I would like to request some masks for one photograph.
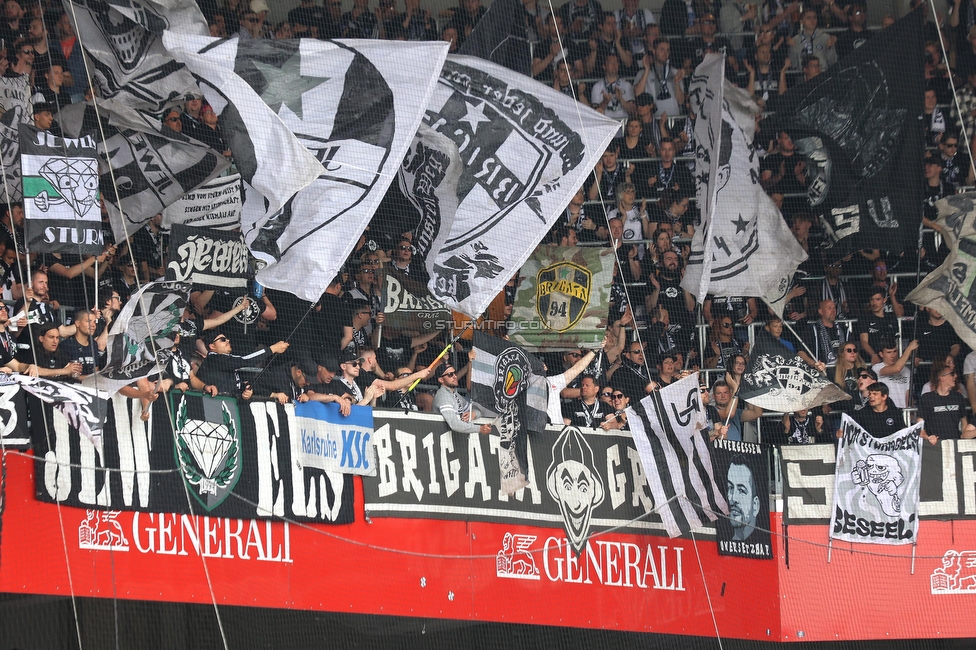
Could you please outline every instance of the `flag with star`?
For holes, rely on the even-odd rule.
[[[167,52],[160,38],[164,30],[171,29],[187,34],[208,35],[209,31],[205,18],[194,0],[62,0],[64,8],[78,38],[78,43],[84,50],[92,84],[98,88],[100,97],[109,105],[119,102],[133,108],[153,113],[161,112],[166,106],[182,103],[186,93],[197,90],[193,77],[187,69]],[[73,92],[82,93],[87,82],[75,78]]]
[[[101,253],[103,248],[99,202],[99,182],[94,137],[65,139],[21,122],[19,127],[25,222],[25,237],[28,250],[39,252],[69,252],[88,255]]]
[[[246,182],[242,216],[242,233],[260,267],[256,278],[263,286],[289,291],[306,300],[317,300],[350,254],[392,181],[419,127],[448,48],[443,42],[336,41],[251,39],[216,43],[199,51],[199,56],[216,65],[226,66],[256,93],[278,120],[322,167],[314,180],[281,206],[268,206],[259,197],[265,193],[252,182]],[[236,160],[239,152],[232,142]]]
[[[473,317],[479,317],[554,224],[619,129],[619,123],[530,78],[479,58],[451,55],[445,64],[427,110],[426,123],[455,143],[463,163],[456,191],[457,209],[435,236],[432,250],[426,261],[432,294],[452,308]]]
[[[702,224],[694,233],[687,269],[680,285],[702,301],[708,293],[720,296],[751,296],[763,298],[774,312],[782,316],[797,268],[807,257],[775,205],[759,183],[759,157],[753,144],[758,107],[747,94],[724,79],[724,60],[721,54],[709,53],[696,70],[691,82],[690,97],[693,111],[698,117],[695,123],[697,184],[697,198],[702,210]]]

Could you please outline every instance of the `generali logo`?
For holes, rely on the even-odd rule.
[[[257,520],[234,519],[161,513],[103,511],[88,509],[78,528],[79,549],[102,551],[134,551],[142,554],[187,556],[292,563],[290,548],[290,528],[287,522],[278,525],[269,519]],[[124,514],[131,517],[131,526],[118,519]]]
[[[942,559],[942,566],[936,568],[930,578],[932,594],[976,594],[976,551],[972,550],[963,551],[947,550]]]

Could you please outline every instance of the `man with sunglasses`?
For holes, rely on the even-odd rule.
[[[16,44],[8,46],[14,49],[8,50],[12,54],[9,65],[3,76],[3,95],[0,99],[0,109],[4,112],[9,111],[18,106],[21,108],[21,121],[25,123],[32,122],[31,82],[30,78],[33,67],[35,53],[33,47],[23,40]]]
[[[651,392],[657,386],[651,379],[650,372],[645,357],[644,347],[641,342],[634,340],[626,347],[621,359],[610,372],[610,386],[626,395],[632,400],[636,400]]]
[[[279,341],[269,347],[263,347],[244,355],[236,355],[232,353],[231,341],[225,334],[214,332],[204,336],[208,349],[208,353],[200,367],[197,376],[208,387],[215,386],[218,393],[225,395],[238,395],[243,388],[237,371],[243,368],[266,365],[273,355],[285,353],[289,346],[287,342]]]
[[[921,395],[918,404],[918,417],[924,421],[921,435],[932,444],[937,444],[940,439],[969,439],[976,438],[976,427],[968,423],[966,415],[966,401],[958,389],[958,375],[956,369],[947,367],[943,361],[933,363],[930,381],[934,389]]]
[[[484,435],[490,434],[492,429],[490,424],[477,425],[472,422],[480,416],[480,412],[477,408],[473,408],[474,404],[458,393],[459,380],[456,371],[452,365],[445,363],[437,368],[434,373],[440,387],[434,397],[433,406],[434,411],[439,412],[453,431],[466,434],[477,433]]]
[[[599,426],[608,410],[605,405],[597,398],[601,391],[601,387],[597,379],[585,374],[580,381],[580,396],[572,401],[568,409],[569,413],[569,424],[573,426],[591,428]]]

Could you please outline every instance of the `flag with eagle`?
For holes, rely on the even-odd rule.
[[[526,473],[528,467],[527,448],[527,433],[545,430],[547,394],[544,390],[540,393],[537,387],[546,383],[532,380],[543,377],[544,369],[541,361],[518,346],[476,330],[474,337],[475,360],[472,364],[472,399],[484,408],[497,414],[495,423],[501,438],[498,456],[502,490],[509,495],[528,484]]]

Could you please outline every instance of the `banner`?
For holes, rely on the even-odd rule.
[[[100,457],[103,453],[103,431],[108,395],[101,391],[81,385],[12,373],[9,377],[18,384],[27,392],[44,402],[53,406],[56,412],[60,413],[73,430],[89,441]],[[34,429],[48,430],[42,417],[32,417],[31,424]],[[37,451],[36,439],[33,448]],[[36,437],[32,431],[32,438]]]
[[[473,336],[473,346],[476,356],[471,366],[472,380],[471,399],[498,415],[495,422],[500,434],[499,465],[503,491],[510,495],[527,484],[526,472],[528,467],[527,438],[530,432],[540,432],[545,429],[547,418],[547,399],[536,399],[530,385],[542,383],[535,378],[544,377],[544,367],[542,362],[518,346],[476,330]]]
[[[25,395],[19,384],[8,379],[0,383],[0,448],[22,450],[30,447],[30,438]]]
[[[164,209],[162,225],[164,230],[168,230],[175,224],[183,224],[187,226],[212,228],[218,230],[232,230],[240,228],[241,210],[241,178],[239,173],[215,178],[201,185],[194,190],[187,193]]]
[[[923,109],[925,75],[923,59],[912,54],[923,49],[923,9],[913,11],[811,80],[796,86],[778,99],[774,122],[789,133],[805,167],[808,197],[813,210],[820,213],[832,259],[839,259],[855,250],[876,248],[880,242],[892,253],[916,249],[921,216],[924,138]]]
[[[458,206],[449,228],[442,228],[426,261],[432,294],[449,306],[474,318],[479,317],[548,232],[586,178],[619,128],[619,123],[582,106],[578,102],[534,80],[478,58],[451,55],[445,64],[427,110],[426,123],[454,142],[464,163],[457,189]]]
[[[441,329],[453,322],[451,312],[442,303],[431,296],[428,288],[419,282],[405,275],[387,271],[383,276],[382,295],[383,312],[386,316],[385,326],[391,330],[426,333],[434,329]]]
[[[919,519],[976,519],[976,481],[968,480],[971,468],[976,466],[976,440],[940,440],[936,445],[922,444]],[[833,488],[835,469],[835,445],[787,445],[781,447],[784,507],[784,522],[792,525],[827,524],[832,520]]]
[[[539,247],[525,263],[520,272],[521,278],[509,323],[509,333],[511,340],[533,351],[567,350],[600,346],[606,332],[615,257],[611,249],[590,247],[566,248],[545,245]]]
[[[62,0],[65,11],[72,23],[78,44],[83,47],[92,82],[99,90],[98,95],[110,104],[121,104],[150,113],[160,113],[166,106],[181,105],[187,92],[196,91],[196,85],[189,71],[166,51],[160,39],[164,29],[173,29],[188,34],[209,35],[207,24],[196,2],[192,0]],[[76,79],[74,92],[81,93],[85,86],[85,79]]]
[[[549,427],[544,434],[527,436],[529,465],[526,469],[527,486],[510,497],[503,492],[497,463],[491,460],[500,451],[499,435],[461,434],[451,431],[439,415],[420,413],[403,419],[402,412],[374,410],[374,419],[378,475],[363,478],[366,514],[371,518],[389,517],[508,523],[563,529],[572,544],[588,539],[593,533],[612,528],[619,532],[666,534],[629,432]],[[714,536],[713,530],[704,530],[704,537]]]
[[[760,110],[747,94],[724,79],[724,55],[711,53],[695,71],[690,93],[694,113],[699,116],[694,126],[697,139],[696,164],[701,171],[697,178],[698,205],[704,206],[701,225],[694,233],[687,269],[680,285],[702,303],[708,293],[721,296],[761,296],[774,312],[781,316],[796,269],[807,257],[778,210],[760,184],[760,161],[754,147],[755,119]]]
[[[349,416],[342,416],[338,404],[309,401],[295,404],[295,419],[300,435],[292,438],[292,453],[301,467],[313,467],[327,472],[371,476],[376,476],[376,456],[372,408],[352,405]]]
[[[938,224],[949,252],[941,266],[927,274],[913,291],[904,299],[918,305],[931,308],[942,314],[965,344],[976,350],[976,286],[976,211],[976,192],[950,196],[937,202]]]
[[[749,366],[743,375],[739,393],[741,399],[767,410],[790,413],[852,398],[816,369],[808,364],[776,338],[764,330],[759,330],[749,356]]]
[[[67,252],[89,255],[99,255],[104,249],[99,201],[99,183],[94,139],[90,136],[74,139],[62,138],[23,123],[19,127],[26,244],[28,250],[39,252]]]
[[[91,442],[57,413],[47,431],[40,419],[33,422],[32,441],[35,457],[35,493],[38,500],[89,509],[123,510],[184,515],[205,514],[212,518],[246,519],[283,518],[309,522],[344,524],[354,521],[352,477],[302,465],[293,452],[301,433],[291,404],[281,406],[275,401],[245,401],[171,392],[168,399],[159,399],[152,405],[150,419],[143,422],[141,401],[114,395],[104,419],[103,453],[95,454]],[[257,525],[244,523],[240,529],[242,535],[252,534]]]
[[[843,435],[838,444],[830,537],[844,541],[892,545],[915,543],[917,538],[922,444],[920,433],[922,421],[883,438],[876,438],[860,426],[847,414],[842,414],[841,425]]]
[[[5,203],[21,202],[23,198],[21,175],[19,126],[22,121],[23,108],[19,106],[15,107],[0,114],[0,163],[3,175],[0,196]],[[22,241],[19,248],[24,249]],[[0,79],[5,79],[1,75]]]
[[[728,514],[729,508],[714,472],[705,411],[699,394],[698,373],[694,374],[653,393],[627,409],[628,421],[649,488],[670,538],[686,534],[717,520],[720,514]]]
[[[204,227],[193,227],[176,223],[170,231],[168,262],[166,269],[166,280],[173,282],[187,282],[207,288],[246,288],[248,280],[250,267],[248,251],[239,232],[226,232]]]
[[[772,559],[769,505],[768,459],[761,445],[739,441],[717,439],[712,442],[712,457],[715,464],[715,473],[717,478],[726,477],[726,497],[729,508],[729,517],[720,517],[715,524],[719,555],[764,559]]]

